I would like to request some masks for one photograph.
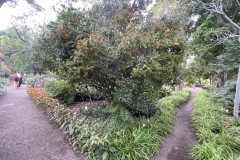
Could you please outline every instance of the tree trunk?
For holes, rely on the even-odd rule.
[[[201,87],[202,83],[201,85],[201,79],[199,77],[198,82],[199,80],[199,84]]]
[[[87,93],[90,99],[91,104],[92,102],[91,95],[88,88],[88,85],[84,86],[86,87]]]
[[[212,78],[211,84],[212,86],[216,86],[216,78]]]
[[[227,80],[227,76],[228,76],[227,72],[224,72],[224,76],[223,81],[225,87],[227,83],[226,84]]]
[[[221,86],[219,87],[223,87],[225,83],[224,80],[224,74],[222,74],[220,80],[221,83],[220,84]]]
[[[235,98],[234,103],[234,113],[233,114],[236,119],[238,119],[239,109],[240,95],[240,65],[239,67],[238,76],[236,90]]]

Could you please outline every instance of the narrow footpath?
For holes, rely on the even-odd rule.
[[[71,146],[64,137],[61,131],[54,125],[50,124],[43,111],[36,107],[35,103],[31,99],[28,95],[25,90],[26,86],[22,85],[21,88],[17,89],[13,86],[7,86],[7,94],[3,96],[0,100],[0,160],[82,160],[86,158],[76,155]]]
[[[180,107],[177,113],[175,121],[175,124],[172,129],[172,133],[164,137],[163,145],[162,145],[160,154],[153,157],[152,158],[151,160],[190,160],[189,157],[189,153],[192,148],[194,143],[196,140],[196,138],[194,134],[194,129],[192,125],[191,119],[191,115],[193,110],[193,100],[196,95],[197,92],[201,90],[200,88],[195,88],[195,90],[191,88],[191,94],[188,101]]]

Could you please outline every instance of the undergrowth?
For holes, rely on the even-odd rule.
[[[102,102],[97,105],[87,106],[72,110],[65,106],[59,104],[57,100],[48,97],[44,90],[44,89],[29,88],[28,92],[40,107],[44,109],[51,121],[53,123],[59,126],[62,131],[70,142],[75,150],[80,154],[84,154],[89,159],[100,159],[105,160],[110,159],[121,160],[125,159],[132,160],[141,160],[150,159],[150,157],[159,152],[161,145],[162,137],[171,131],[171,127],[174,121],[174,116],[178,107],[185,102],[186,102],[190,94],[190,90],[184,89],[183,91],[175,93],[158,101],[156,106],[161,112],[150,118],[140,117],[142,118],[133,117],[127,109],[116,104],[109,104],[105,102]]]
[[[9,81],[9,79],[0,77],[0,98],[7,92],[6,87],[8,85]]]
[[[192,118],[198,139],[198,143],[195,145],[190,154],[190,157],[195,160],[239,160],[240,154],[240,136],[239,132],[240,126],[240,121],[235,120],[227,115],[225,109],[220,107],[217,103],[210,100],[209,97],[210,93],[206,91],[200,91],[197,95],[194,101],[194,109]]]

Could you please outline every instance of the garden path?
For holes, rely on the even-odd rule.
[[[172,129],[172,132],[164,138],[164,139],[160,154],[153,157],[152,158],[151,160],[190,160],[189,157],[189,153],[192,148],[194,143],[196,140],[196,138],[194,134],[194,129],[192,125],[191,119],[191,115],[193,110],[193,100],[196,95],[197,92],[201,90],[201,88],[197,88],[193,89],[191,87],[191,94],[188,101],[184,104],[179,109],[176,116],[175,123],[175,124]]]
[[[36,107],[35,103],[31,99],[28,95],[25,90],[26,86],[22,85],[21,88],[17,89],[13,86],[7,86],[7,94],[0,99],[0,159],[3,160],[79,160],[86,159],[82,156],[77,156],[73,150],[71,146],[64,137],[61,131],[54,125],[50,124],[43,111]]]

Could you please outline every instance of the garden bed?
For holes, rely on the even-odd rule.
[[[190,90],[184,90],[180,92],[174,93],[170,96],[162,99],[157,102],[157,107],[162,111],[150,118],[141,117],[141,118],[132,117],[129,111],[122,107],[112,105],[104,103],[99,104],[96,109],[96,105],[86,105],[83,107],[72,109],[66,106],[62,105],[56,100],[47,96],[43,89],[35,88],[29,88],[27,91],[31,97],[35,100],[37,105],[44,109],[48,116],[51,122],[59,126],[62,131],[70,142],[75,150],[80,154],[83,154],[90,159],[148,159],[155,154],[159,152],[161,145],[162,137],[170,132],[172,125],[174,122],[174,116],[179,106],[186,102],[190,94]]]
[[[239,135],[240,127],[240,121],[235,120],[234,118],[229,116],[227,110],[223,108],[219,107],[218,103],[212,101],[208,98],[210,94],[207,90],[199,92],[194,101],[194,105],[193,118],[192,116],[194,126],[196,129],[196,134],[198,138],[198,143],[194,147],[190,155],[192,159],[197,160],[210,159],[223,160],[230,159],[235,160],[239,159],[240,155],[240,133]]]

